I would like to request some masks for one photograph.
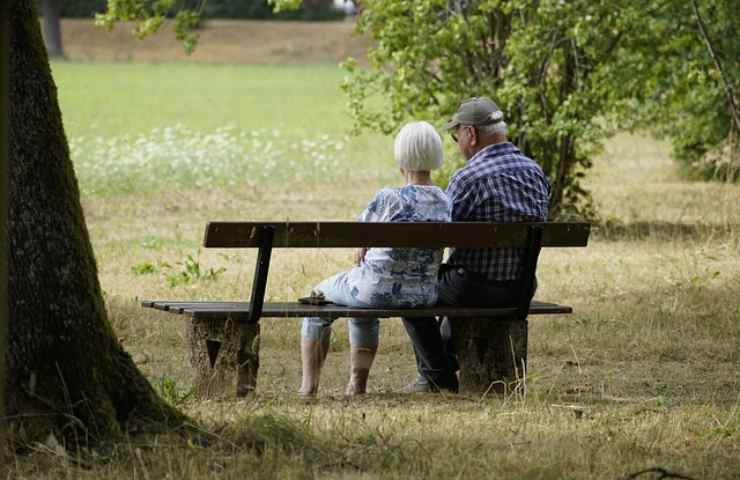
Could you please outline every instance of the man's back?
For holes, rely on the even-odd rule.
[[[472,157],[465,166],[452,177],[447,192],[452,204],[452,221],[484,221],[505,223],[547,221],[550,188],[546,176],[538,164],[524,155],[510,142],[488,145]],[[519,279],[521,254],[517,249],[454,249],[447,263],[460,266],[491,281],[509,281]]]

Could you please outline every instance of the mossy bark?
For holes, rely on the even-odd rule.
[[[7,297],[8,263],[7,259],[8,245],[7,223],[8,217],[8,139],[9,126],[8,109],[8,85],[9,43],[7,5],[3,2],[0,6],[0,145],[0,418],[5,418],[6,364],[6,357],[8,330],[8,301]],[[0,421],[0,462],[4,461],[6,431],[4,422]]]
[[[183,416],[160,399],[117,340],[108,321],[97,276],[97,269],[80,202],[77,181],[70,158],[54,84],[35,9],[36,1],[10,0],[10,36],[9,233],[9,347],[6,358],[8,370],[6,406],[15,437],[28,441],[35,440],[53,431],[65,439],[89,443],[151,422],[176,424],[184,420]]]

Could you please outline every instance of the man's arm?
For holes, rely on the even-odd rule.
[[[446,192],[450,200],[452,209],[451,221],[464,221],[469,220],[474,209],[479,200],[477,190],[473,184],[465,184],[456,176],[451,180]]]

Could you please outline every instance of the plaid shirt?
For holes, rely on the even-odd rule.
[[[550,188],[548,181],[541,167],[531,159],[525,156],[511,143],[506,142],[485,147],[470,159],[465,166],[454,174],[447,189],[447,193],[452,203],[452,221],[483,221],[504,223],[513,222],[546,221],[548,209]],[[461,266],[468,270],[479,274],[492,281],[506,281],[519,279],[523,250],[511,248],[487,249],[452,249],[447,263]]]

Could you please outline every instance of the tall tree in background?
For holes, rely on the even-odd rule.
[[[450,116],[463,96],[489,95],[499,103],[511,128],[511,140],[542,165],[554,185],[550,213],[592,213],[588,195],[580,183],[609,133],[632,127],[646,128],[673,142],[675,159],[706,168],[709,177],[740,178],[736,98],[739,81],[738,0],[682,1],[621,0],[617,2],[585,0],[414,0],[364,0],[357,30],[376,40],[368,53],[369,68],[362,68],[355,62],[346,62],[351,76],[344,85],[357,127],[389,133],[407,118],[425,118],[439,123]]]
[[[43,36],[47,51],[49,57],[56,58],[60,58],[64,57],[61,29],[61,22],[60,20],[62,8],[62,0],[41,0],[40,4],[41,8],[41,13],[43,17]]]
[[[70,158],[56,92],[39,26],[35,2],[24,0],[11,0],[9,17],[10,45],[9,220],[9,346],[7,354],[6,407],[15,437],[27,441],[36,440],[52,431],[71,441],[86,442],[110,436],[147,422],[182,423],[184,417],[160,399],[115,337],[106,315],[93,254],[80,202],[77,181]]]
[[[550,209],[553,218],[569,213],[589,217],[593,214],[590,198],[581,185],[581,180],[607,133],[607,123],[595,121],[609,109],[608,90],[603,83],[604,74],[616,62],[624,26],[620,12],[609,3],[586,0],[561,1],[427,0],[400,2],[393,0],[365,0],[357,28],[377,41],[368,53],[370,68],[361,68],[354,62],[346,62],[351,75],[344,85],[357,129],[367,128],[389,133],[407,118],[424,118],[440,123],[449,118],[465,96],[486,95],[494,99],[504,112],[512,142],[542,165],[553,186]],[[451,171],[442,171],[439,180],[445,182]],[[375,97],[383,97],[384,103],[376,102]]]
[[[624,126],[646,128],[671,142],[673,156],[691,177],[737,182],[740,178],[740,118],[738,96],[740,85],[740,0],[673,1],[651,2],[650,7],[629,16],[631,28],[624,34],[620,69],[612,72],[610,83],[615,106]]]

